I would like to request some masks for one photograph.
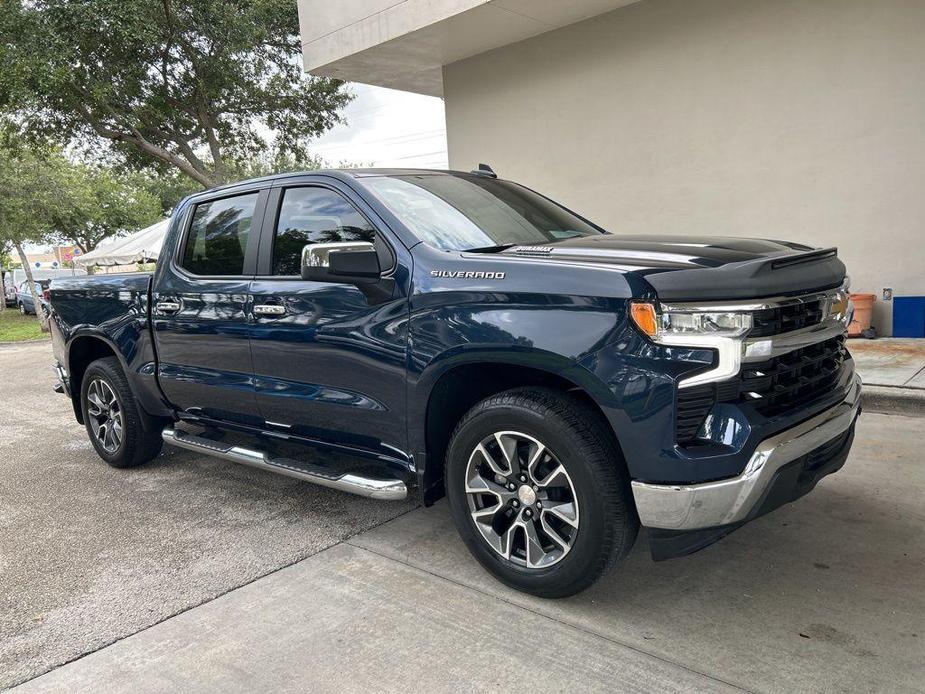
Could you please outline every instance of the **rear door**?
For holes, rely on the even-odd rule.
[[[251,353],[247,323],[249,312],[249,286],[255,270],[260,228],[269,191],[263,189],[199,200],[185,212],[176,249],[165,267],[159,269],[154,287],[152,319],[157,349],[159,382],[169,401],[180,410],[191,415],[257,426],[262,424],[256,404]]]
[[[275,188],[269,202],[260,250],[259,273],[251,287],[253,310],[251,334],[257,397],[260,412],[270,428],[392,457],[406,458],[405,391],[408,304],[401,278],[409,278],[410,255],[382,229],[380,219],[342,183],[321,177]],[[372,242],[377,246],[383,277],[381,284],[362,290],[354,285],[304,281],[300,276],[302,250],[308,244]]]

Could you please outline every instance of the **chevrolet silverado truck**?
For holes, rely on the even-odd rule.
[[[853,440],[861,385],[844,340],[851,311],[845,269],[835,249],[760,239],[614,234],[518,183],[498,179],[488,168],[473,173],[408,170],[348,170],[279,175],[202,192],[185,199],[175,211],[154,274],[105,275],[55,280],[50,291],[51,325],[59,391],[67,394],[99,457],[114,467],[133,467],[155,458],[164,443],[380,500],[398,500],[413,494],[427,507],[446,495],[450,513],[469,552],[501,582],[545,598],[571,595],[589,586],[629,552],[642,525],[655,560],[689,554],[804,493],[843,465]]]

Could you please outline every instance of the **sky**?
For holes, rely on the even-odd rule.
[[[348,164],[395,167],[447,168],[446,134],[443,99],[367,85],[353,83],[348,86],[356,98],[342,111],[347,123],[337,126],[311,144],[310,151],[321,157],[330,165]]]

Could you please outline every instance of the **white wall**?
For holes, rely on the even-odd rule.
[[[463,170],[487,161],[503,176],[524,182],[564,202],[616,233],[699,233],[791,239],[820,246],[837,245],[853,279],[853,290],[878,294],[875,325],[883,335],[890,331],[890,306],[878,300],[882,287],[892,287],[897,295],[925,294],[925,4],[921,0],[648,0],[444,67],[450,165]]]

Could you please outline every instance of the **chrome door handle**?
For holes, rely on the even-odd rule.
[[[155,307],[158,312],[167,314],[174,313],[180,310],[181,307],[179,303],[175,302],[168,302],[157,302]]]
[[[286,314],[286,309],[284,306],[276,304],[265,304],[261,305],[253,305],[253,312],[255,315],[266,316],[278,316]]]

